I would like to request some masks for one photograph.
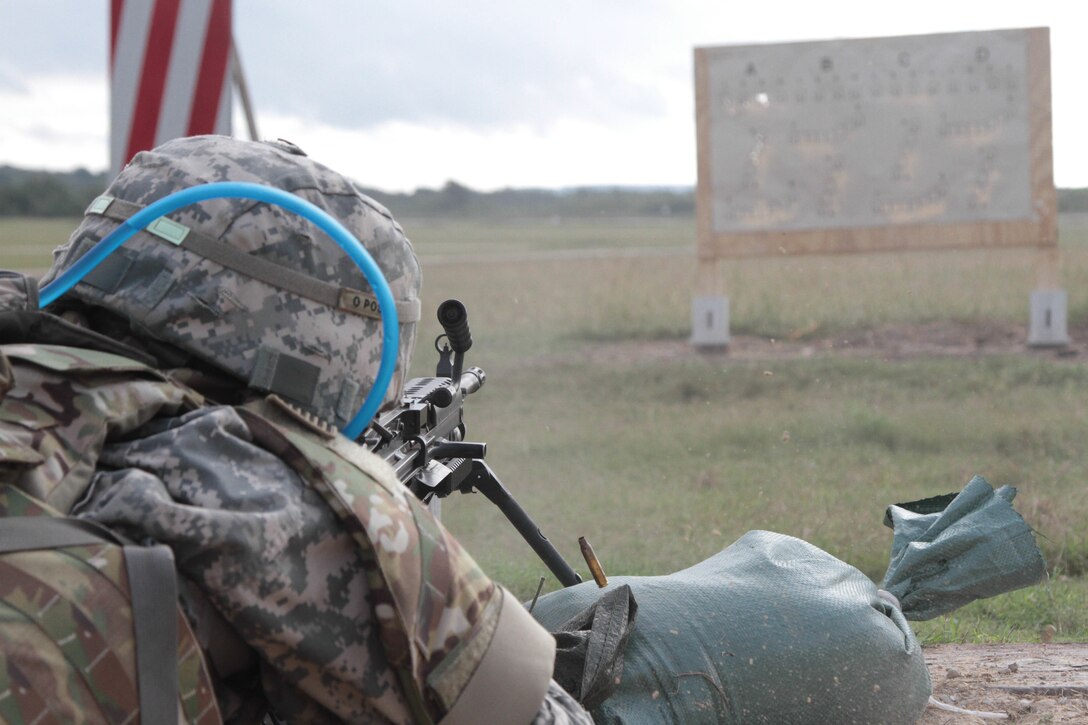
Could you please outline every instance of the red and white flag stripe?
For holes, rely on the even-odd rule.
[[[139,151],[152,148],[172,138],[209,133],[229,134],[231,129],[231,90],[229,80],[232,0],[111,0],[111,167],[115,173]]]

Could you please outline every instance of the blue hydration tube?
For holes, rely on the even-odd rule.
[[[358,413],[342,430],[344,435],[353,440],[360,436],[381,405],[393,376],[399,348],[399,333],[397,313],[391,290],[380,269],[362,244],[340,223],[320,208],[300,197],[276,188],[245,182],[216,182],[188,188],[159,199],[133,215],[93,247],[70,267],[40,291],[40,307],[46,307],[64,294],[126,241],[156,219],[191,204],[215,198],[244,198],[277,205],[312,222],[330,236],[359,267],[377,298],[381,315],[383,335],[381,360],[375,382]]]

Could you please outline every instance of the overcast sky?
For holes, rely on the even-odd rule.
[[[1073,0],[1015,3],[969,0],[917,0],[895,3],[853,0],[729,2],[722,0],[551,0],[540,2],[462,0],[456,3],[413,0],[234,0],[235,33],[263,137],[285,137],[299,144],[312,156],[370,186],[396,191],[440,185],[451,178],[480,190],[511,186],[559,187],[596,184],[691,185],[696,178],[691,58],[694,46],[861,37],[1042,26],[1051,27],[1055,179],[1058,186],[1088,186],[1088,103],[1084,78],[1088,60],[1083,6]],[[57,169],[106,169],[108,153],[108,0],[0,0],[0,164]],[[245,128],[236,114],[236,134]]]

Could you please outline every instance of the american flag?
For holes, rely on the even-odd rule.
[[[231,134],[231,86],[228,76],[231,60],[232,0],[111,0],[111,167],[116,174],[138,151],[152,148],[172,138],[210,133]]]

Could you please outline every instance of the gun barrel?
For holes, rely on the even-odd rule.
[[[463,373],[460,379],[460,387],[464,395],[468,395],[474,393],[482,387],[486,380],[486,374],[480,367],[473,366]]]

